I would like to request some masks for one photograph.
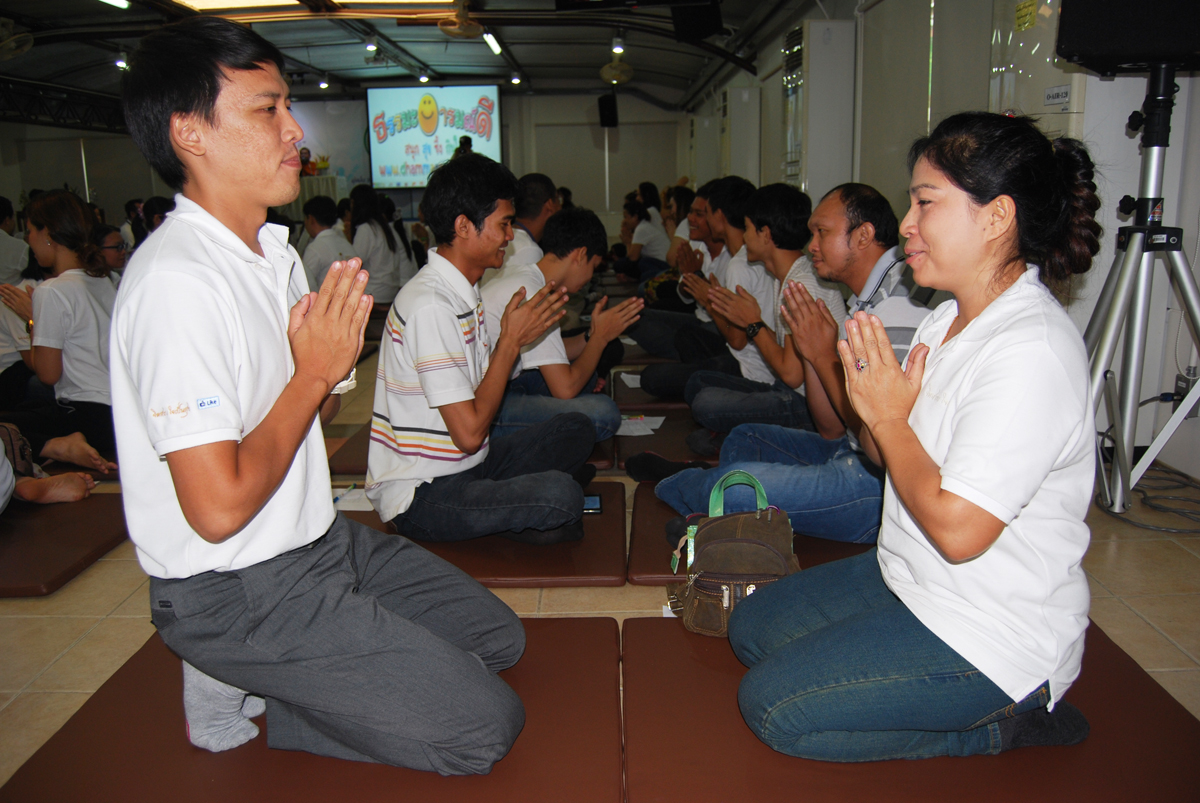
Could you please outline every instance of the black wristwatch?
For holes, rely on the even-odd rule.
[[[744,331],[748,339],[753,340],[761,329],[765,327],[765,323],[760,320],[745,327]]]

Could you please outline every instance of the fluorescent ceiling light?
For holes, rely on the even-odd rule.
[[[268,7],[290,6],[304,8],[297,0],[178,0],[180,4],[198,11],[206,11]]]
[[[120,9],[129,9],[129,2],[126,0],[102,0],[100,1]]]
[[[488,32],[484,32],[483,38],[494,54],[499,55],[502,53],[500,45],[492,33]]]

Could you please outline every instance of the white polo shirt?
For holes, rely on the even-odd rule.
[[[390,311],[380,349],[368,459],[366,495],[385,522],[409,508],[417,487],[437,477],[457,474],[482,462],[489,451],[487,440],[473,456],[455,447],[438,407],[472,399],[488,367],[490,348],[483,305],[479,291],[446,259],[431,251],[427,265],[399,293]]]
[[[670,241],[661,225],[649,221],[641,220],[637,225],[632,236],[631,245],[642,245],[639,257],[647,257],[665,261],[670,245]]]
[[[528,265],[535,264],[541,260],[544,255],[543,250],[524,227],[517,223],[513,223],[513,239],[506,248],[502,269],[515,265]]]
[[[716,258],[712,258],[706,245],[700,241],[691,241],[692,246],[702,253],[703,260],[701,271],[706,278],[716,275],[722,287],[727,287],[727,273],[732,256],[724,244],[721,251]],[[712,318],[702,306],[697,303],[695,313],[698,319],[706,324],[712,322]]]
[[[21,280],[21,274],[28,265],[29,253],[29,246],[25,242],[10,235],[0,230],[0,283],[15,284]]]
[[[21,360],[20,351],[28,351],[31,347],[30,337],[26,328],[27,322],[5,305],[0,304],[0,371],[5,370]],[[18,282],[15,286],[22,290],[32,286],[37,287],[38,281],[26,279]]]
[[[394,252],[388,249],[386,238],[376,221],[368,221],[358,227],[354,234],[353,246],[357,254],[363,261],[362,267],[370,273],[365,292],[371,294],[377,304],[392,303],[400,287],[399,267]],[[403,246],[396,235],[396,248],[403,252]]]
[[[1017,702],[1049,679],[1053,705],[1078,675],[1091,596],[1081,562],[1089,544],[1088,512],[1095,470],[1095,435],[1086,350],[1077,328],[1031,268],[951,341],[941,343],[958,312],[956,301],[945,302],[921,325],[916,339],[930,348],[919,394],[908,420],[923,447],[940,468],[942,488],[980,507],[1006,524],[998,539],[981,556],[953,565],[944,559],[909,514],[888,476],[877,552],[885,582],[922,623]]]
[[[545,276],[536,264],[514,264],[504,268],[492,280],[482,287],[481,291],[490,343],[493,349],[500,335],[502,314],[513,295],[524,286],[527,300],[545,286]],[[559,327],[552,327],[539,338],[521,349],[520,357],[513,370],[514,377],[523,370],[530,370],[547,365],[570,364]]]
[[[303,253],[303,264],[309,286],[315,291],[319,290],[329,269],[333,262],[347,260],[359,256],[354,248],[346,239],[339,225],[319,232],[309,243]]]
[[[682,219],[677,222],[672,238],[679,238],[685,240],[690,240],[690,223],[686,215]]]
[[[769,315],[768,310],[773,309],[778,282],[766,269],[762,263],[748,261],[746,248],[744,244],[729,262],[723,287],[736,292],[736,287],[741,286],[753,295],[764,315]],[[727,344],[730,353],[738,360],[743,378],[772,385],[778,379],[767,365],[757,345],[749,341],[740,351]]]
[[[32,345],[62,350],[62,375],[55,387],[56,399],[111,404],[109,388],[109,330],[117,290],[110,278],[89,276],[81,269],[72,269],[43,282],[34,293],[32,306],[34,323]]]
[[[264,256],[258,256],[227,228],[190,199],[177,194],[175,209],[134,254],[119,290],[113,319],[112,370],[113,411],[121,468],[126,521],[143,569],[156,578],[181,578],[204,572],[246,568],[311,542],[328,531],[334,519],[326,452],[319,419],[313,422],[283,481],[258,513],[237,533],[220,544],[209,543],[196,534],[181,513],[165,454],[219,441],[240,441],[263,421],[295,371],[287,333],[290,309],[309,289],[300,259],[287,242],[286,228],[264,224],[258,235]]]

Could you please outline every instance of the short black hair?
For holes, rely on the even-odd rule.
[[[590,210],[580,207],[560,210],[547,220],[540,245],[544,253],[553,254],[560,258],[564,258],[577,248],[584,247],[589,260],[598,255],[605,255],[608,250],[608,239],[606,231],[598,216]]]
[[[700,186],[695,193],[696,197],[704,198],[707,201],[711,196],[715,190],[720,180],[718,179],[713,179]]]
[[[728,176],[717,180],[708,197],[709,205],[712,210],[723,212],[727,224],[744,231],[745,224],[744,220],[746,204],[755,191],[754,185],[746,179],[739,176]]]
[[[312,197],[303,204],[302,213],[306,216],[311,215],[321,226],[331,227],[339,222],[337,203],[330,196],[318,195]]]
[[[877,190],[869,185],[858,183],[846,183],[833,188],[823,196],[822,201],[836,192],[844,205],[848,224],[847,230],[848,234],[866,223],[871,223],[875,231],[874,239],[877,244],[889,249],[899,244],[899,223],[887,199]]]
[[[627,201],[623,206],[624,211],[641,221],[650,221],[650,216],[645,206],[636,201]]]
[[[160,196],[151,196],[144,201],[143,206],[143,217],[148,229],[154,222],[154,218],[161,214],[164,218],[164,223],[166,214],[174,210],[176,204],[174,199],[170,199]]]
[[[557,198],[557,187],[549,177],[540,173],[530,173],[521,177],[518,182],[518,191],[515,201],[516,217],[520,219],[534,219],[539,215],[546,202]]]
[[[768,228],[773,242],[777,248],[787,251],[800,251],[812,237],[807,225],[812,213],[812,202],[807,194],[792,185],[777,183],[762,187],[753,193],[745,206],[744,217],[752,222],[756,229]]]
[[[142,198],[135,198],[126,202],[124,206],[126,217],[137,214],[139,211],[139,207],[142,203]]]
[[[638,186],[638,191],[640,194],[643,205],[649,208],[661,209],[661,204],[659,192],[657,186],[652,182],[641,182]]]
[[[347,197],[339,200],[337,204],[337,213],[339,220],[344,219],[347,214],[351,212],[352,206],[351,199]]]
[[[465,215],[478,232],[482,230],[486,218],[494,212],[500,200],[514,201],[518,192],[518,180],[507,167],[481,154],[472,152],[446,162],[431,172],[420,204],[428,226],[439,243],[451,244],[455,236],[455,222],[459,215]]]
[[[218,17],[196,15],[165,26],[143,37],[122,78],[122,97],[126,124],[138,149],[169,186],[179,190],[187,179],[185,167],[170,143],[170,125],[172,114],[198,115],[210,124],[215,122],[215,104],[225,81],[224,70],[255,70],[272,63],[283,73],[284,56],[275,46],[247,27]]]
[[[12,203],[7,197],[0,196],[0,221],[4,221],[14,216],[14,208]]]

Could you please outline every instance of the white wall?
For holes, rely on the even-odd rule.
[[[674,183],[679,176],[689,174],[687,151],[680,147],[681,133],[687,122],[684,114],[665,111],[631,96],[618,94],[618,128],[608,129],[609,193],[607,208],[605,196],[605,130],[600,127],[596,95],[528,96],[502,96],[501,105],[508,166],[517,176],[531,172],[545,172],[557,185],[571,188],[575,204],[593,209],[602,219],[611,239],[619,234],[623,196],[643,181],[653,181],[660,187]]]

